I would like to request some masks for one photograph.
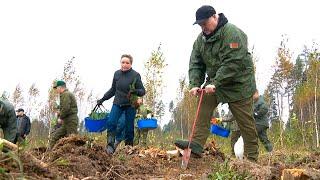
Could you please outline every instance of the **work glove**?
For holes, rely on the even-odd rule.
[[[57,121],[58,124],[63,124],[63,120],[59,118]]]
[[[198,87],[194,87],[188,91],[190,92],[189,93],[195,96],[199,94],[199,92],[200,88]]]
[[[98,101],[97,99],[97,104],[98,106],[103,105],[101,104],[105,101],[101,99],[99,99]]]
[[[210,84],[206,86],[205,85],[205,89],[206,93],[214,93],[216,89],[215,85],[211,84]]]

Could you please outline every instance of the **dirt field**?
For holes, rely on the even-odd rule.
[[[176,154],[170,154],[163,150],[152,148],[147,149],[136,147],[121,146],[113,156],[107,155],[104,150],[104,146],[97,144],[85,137],[74,136],[60,140],[51,151],[47,151],[46,148],[40,148],[34,149],[30,152],[40,160],[48,164],[50,168],[42,168],[37,164],[31,162],[28,158],[21,153],[19,158],[21,163],[13,158],[11,160],[1,159],[0,166],[4,169],[0,177],[6,179],[24,177],[27,179],[120,179],[206,179],[210,173],[214,173],[214,167],[224,164],[225,160],[224,154],[216,150],[213,142],[207,144],[203,158],[190,158],[188,169],[183,171],[180,167],[181,163],[181,158]],[[320,153],[314,153],[312,155],[298,159],[292,163],[286,163],[287,156],[280,154],[274,154],[277,158],[269,161],[267,157],[261,157],[258,164],[245,161],[240,161],[233,159],[229,159],[230,168],[238,172],[247,172],[251,175],[253,179],[279,179],[283,169],[288,168],[308,168],[320,170]],[[18,165],[22,165],[22,169]]]

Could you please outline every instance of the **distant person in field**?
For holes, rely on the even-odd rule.
[[[135,120],[135,124],[136,126],[135,131],[136,129],[135,136],[135,140],[134,138],[135,144],[139,145],[143,147],[147,147],[147,138],[149,130],[150,129],[139,129],[137,123],[140,119],[142,121],[148,118],[154,117],[152,112],[147,106],[143,104],[143,100],[142,98],[138,98],[138,102],[136,103],[140,104],[139,108],[138,108]]]
[[[192,153],[198,157],[202,157],[203,148],[209,135],[210,120],[212,113],[220,103],[227,103],[239,126],[244,142],[244,154],[250,161],[257,161],[258,157],[258,139],[253,114],[253,95],[256,88],[253,63],[251,55],[248,50],[247,35],[241,29],[230,23],[223,13],[217,14],[215,10],[212,6],[206,5],[199,8],[196,12],[196,20],[194,24],[198,24],[201,27],[202,31],[197,37],[194,43],[189,62],[189,82],[190,93],[197,97],[202,90],[201,87],[202,83],[205,91],[199,115],[199,119],[196,123],[195,128],[195,132],[190,147]],[[189,140],[176,140],[175,145],[180,148],[185,150],[188,146]]]
[[[107,131],[107,143],[106,152],[109,154],[113,154],[115,151],[115,138],[119,119],[124,112],[126,124],[125,131],[125,145],[133,146],[134,134],[134,120],[136,113],[136,100],[138,96],[140,97],[145,94],[145,89],[141,80],[140,74],[134,70],[132,68],[133,59],[131,55],[125,54],[121,56],[120,62],[121,68],[114,73],[114,75],[111,88],[107,91],[101,99],[97,101],[97,104],[100,105],[106,100],[108,100],[114,96],[113,105],[110,112],[109,117]]]
[[[15,140],[17,132],[17,120],[14,107],[11,103],[6,100],[0,98],[0,128],[3,130],[4,138],[5,139],[13,143],[15,142]]]
[[[18,126],[17,127],[17,131],[16,142],[21,142],[25,140],[27,136],[30,132],[31,126],[30,118],[24,113],[24,109],[20,108],[16,111],[17,115],[17,122]]]
[[[63,81],[59,80],[54,83],[53,87],[60,96],[60,100],[58,120],[59,118],[61,122],[61,127],[57,129],[51,138],[50,143],[49,145],[51,149],[60,138],[66,137],[72,134],[76,134],[79,132],[77,131],[78,125],[78,117],[77,115],[78,111],[76,99],[73,93],[70,92],[66,87],[66,83]]]
[[[270,152],[273,150],[273,146],[269,139],[268,138],[267,133],[267,129],[269,128],[268,109],[263,96],[258,94],[260,93],[258,91],[257,89],[254,95],[253,94],[254,104],[254,116],[256,124],[256,127],[258,135],[259,138],[262,143],[267,151]]]
[[[264,100],[263,96],[259,96],[259,93],[257,89],[253,96],[254,102],[254,113],[253,115],[255,119],[256,128],[258,135],[259,139],[264,146],[267,152],[272,152],[273,148],[272,144],[268,138],[267,134],[267,130],[269,127],[269,120],[267,116],[268,110],[268,108]],[[240,131],[238,127],[237,123],[234,123],[234,127],[231,136],[231,143],[232,151],[237,140],[241,135]]]

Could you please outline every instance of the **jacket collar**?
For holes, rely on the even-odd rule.
[[[207,35],[206,35],[202,33],[203,37],[203,39],[207,42],[212,42],[216,40],[220,35],[221,33],[220,29],[226,24],[228,23],[228,20],[223,13],[220,13],[219,16],[218,23],[216,28],[211,34]]]
[[[128,69],[130,70],[124,71],[123,71],[120,69],[121,72],[125,74],[131,72],[132,70],[132,68]]]

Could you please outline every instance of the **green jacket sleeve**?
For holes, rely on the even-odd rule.
[[[268,112],[268,108],[265,103],[260,103],[254,110],[254,116],[255,118],[260,119],[264,117]]]
[[[71,100],[69,95],[68,97],[67,91],[66,93],[62,93],[60,97],[60,118],[63,120],[64,119],[70,114],[71,110]]]
[[[241,71],[245,70],[244,64],[243,62],[247,55],[247,43],[246,36],[240,31],[236,29],[230,28],[225,30],[227,31],[222,35],[222,44],[221,48],[219,52],[219,56],[221,60],[221,65],[211,83],[215,85],[217,87],[227,84],[231,82],[239,75]]]
[[[189,63],[189,80],[190,88],[196,87],[200,87],[203,83],[205,79],[206,66],[200,54],[200,45],[201,37],[198,37],[196,41],[195,41],[193,45],[193,49],[191,55]]]

